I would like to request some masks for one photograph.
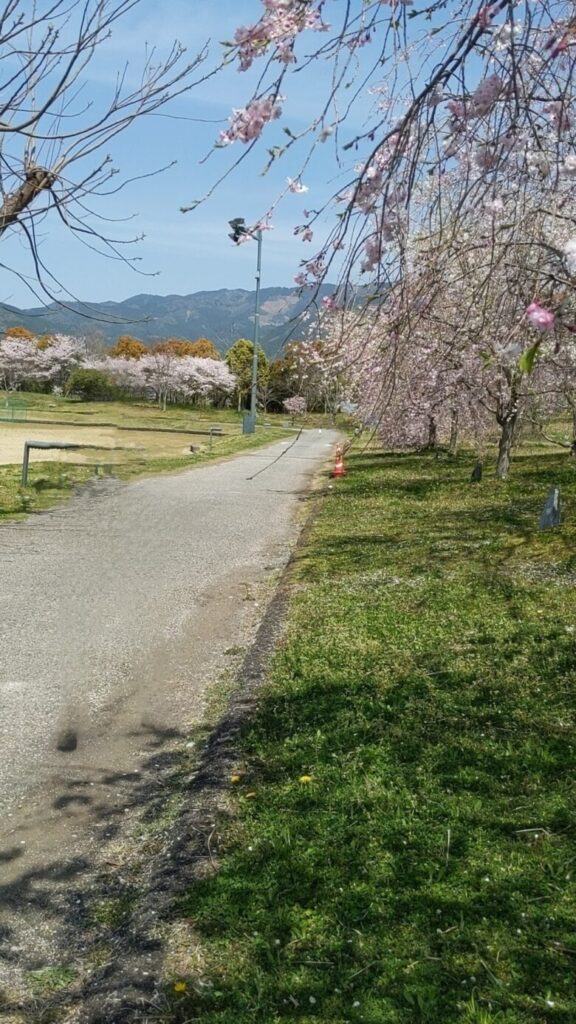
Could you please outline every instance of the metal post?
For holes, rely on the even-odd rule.
[[[22,469],[21,484],[22,488],[27,486],[28,475],[29,453],[29,446],[28,442],[25,442],[24,447]]]
[[[261,273],[262,231],[258,230],[255,236],[257,241],[257,259],[256,282],[255,312],[254,327],[254,347],[252,365],[251,396],[250,411],[250,428],[248,432],[253,433],[256,428],[257,377],[258,371],[258,352],[260,320],[260,295]]]

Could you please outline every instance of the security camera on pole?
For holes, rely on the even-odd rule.
[[[243,425],[243,434],[254,433],[256,428],[256,411],[257,389],[259,330],[260,322],[260,291],[261,271],[262,229],[250,229],[246,226],[244,218],[237,217],[229,221],[232,232],[228,235],[235,244],[239,244],[248,236],[257,240],[256,295],[253,340],[253,352],[251,386],[250,412],[244,416]]]

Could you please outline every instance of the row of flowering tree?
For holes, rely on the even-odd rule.
[[[0,390],[11,391],[31,389],[44,391],[65,390],[84,398],[102,398],[128,396],[154,399],[161,407],[170,402],[222,404],[235,399],[240,410],[250,392],[253,342],[240,338],[222,358],[210,340],[166,339],[151,348],[129,335],[120,336],[113,348],[98,355],[92,354],[90,344],[84,340],[62,335],[35,337],[28,329],[9,328],[0,339]],[[324,365],[321,357],[323,342],[291,342],[282,355],[270,361],[260,349],[258,365],[258,404],[263,410],[288,408],[284,404],[295,397],[299,415],[302,402],[311,410],[334,411],[342,389]]]
[[[123,392],[137,397],[152,398],[165,410],[167,403],[193,403],[220,404],[228,398],[236,387],[236,379],[225,362],[219,360],[189,356],[175,356],[169,351],[148,354],[138,359],[106,357],[86,363],[88,367],[104,374],[114,381]]]
[[[85,389],[90,381],[85,372],[100,375],[97,380],[114,388],[117,394],[145,398],[153,398],[165,407],[167,402],[189,402],[222,403],[235,390],[236,379],[225,362],[208,357],[176,356],[170,349],[142,355],[138,358],[92,357],[83,340],[61,335],[37,338],[27,333],[23,336],[6,335],[0,339],[0,387],[6,391],[16,391],[24,388],[48,391],[72,388],[80,382]]]
[[[496,310],[487,299],[476,311],[477,320],[461,321],[461,307],[467,298],[463,280],[458,291],[448,278],[439,293],[402,325],[396,320],[393,327],[381,311],[362,309],[329,312],[324,318],[325,339],[322,349],[325,376],[340,375],[342,399],[353,402],[360,420],[379,435],[389,448],[433,448],[442,443],[454,452],[462,436],[480,452],[490,443],[497,442],[497,475],[503,479],[508,475],[512,449],[523,421],[548,437],[547,424],[555,415],[568,413],[572,421],[572,436],[564,444],[576,452],[576,357],[572,346],[559,344],[547,323],[533,326],[526,316],[523,332],[515,330],[516,302],[509,294],[508,310],[501,296]],[[540,306],[533,315],[541,318]],[[319,348],[312,358],[316,364]]]

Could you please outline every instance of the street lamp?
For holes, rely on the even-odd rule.
[[[253,339],[253,352],[251,386],[250,413],[244,417],[243,426],[243,433],[254,433],[256,426],[256,410],[257,388],[258,358],[259,331],[260,323],[260,291],[261,271],[262,229],[251,230],[246,226],[244,218],[234,218],[228,222],[232,230],[229,236],[235,244],[240,244],[243,238],[249,236],[256,239],[257,245],[256,294]]]

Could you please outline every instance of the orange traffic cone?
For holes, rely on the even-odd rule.
[[[342,477],[347,474],[344,466],[342,449],[339,446],[336,450],[335,461],[335,465],[331,475],[333,478]]]

